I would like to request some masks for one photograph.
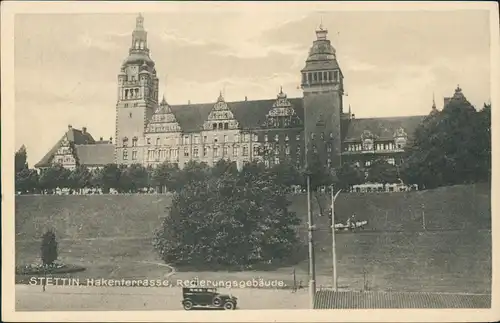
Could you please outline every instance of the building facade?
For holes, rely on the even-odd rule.
[[[343,105],[344,87],[344,77],[326,29],[319,27],[302,70],[296,72],[300,76],[303,96],[298,98],[288,98],[282,88],[274,99],[227,102],[221,93],[214,95],[214,102],[201,104],[170,105],[164,97],[159,101],[159,84],[155,63],[151,57],[143,18],[140,14],[136,19],[136,26],[132,33],[131,42],[127,57],[122,63],[117,79],[116,125],[114,140],[97,142],[84,130],[71,129],[35,167],[42,168],[59,162],[70,169],[78,164],[99,164],[114,163],[127,165],[139,163],[145,166],[156,166],[164,162],[175,163],[182,167],[192,160],[212,165],[221,159],[237,162],[238,168],[251,161],[260,161],[270,166],[286,161],[302,168],[307,161],[304,156],[316,155],[326,166],[335,168],[346,162],[357,164],[362,167],[368,167],[376,158],[385,158],[389,163],[400,164],[403,159],[404,147],[410,142],[413,132],[425,116],[356,119],[350,108],[346,112]],[[461,89],[457,88],[454,96],[463,96]],[[437,110],[434,103],[432,112]]]

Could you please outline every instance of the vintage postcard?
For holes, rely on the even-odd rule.
[[[498,291],[498,233],[498,175],[493,168],[498,162],[497,112],[491,113],[499,104],[499,5],[493,2],[41,2],[3,2],[2,7],[2,291],[2,319],[9,321],[202,321],[223,322],[252,321],[399,321],[495,321],[500,318]]]

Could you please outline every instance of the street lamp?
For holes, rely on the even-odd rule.
[[[341,189],[337,191],[335,195],[334,196],[333,189],[333,185],[331,188],[331,216],[332,244],[332,255],[333,277],[333,290],[337,292],[337,272],[336,251],[335,229],[335,216],[334,205],[335,201],[339,195],[342,190]]]

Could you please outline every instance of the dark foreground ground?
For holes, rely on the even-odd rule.
[[[487,231],[448,231],[446,232],[404,232],[339,234],[336,239],[337,245],[338,280],[339,287],[345,290],[468,293],[489,293],[491,289],[491,233]],[[281,280],[289,287],[296,285],[307,286],[308,261],[306,259],[295,266],[276,268],[270,270],[234,272],[230,271],[184,271],[180,267],[173,273],[159,261],[148,239],[112,240],[99,240],[85,241],[60,241],[60,259],[64,262],[83,266],[88,269],[83,272],[73,274],[69,277],[119,279],[123,278],[136,279],[158,279],[166,277],[175,280],[183,280],[196,278],[210,280],[243,280],[263,278],[270,280]],[[330,286],[332,280],[331,235],[327,232],[317,232],[316,267],[318,287]],[[34,259],[38,256],[39,248],[36,242],[17,242],[16,247],[16,255],[31,255]]]

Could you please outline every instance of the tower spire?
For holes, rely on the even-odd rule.
[[[435,96],[434,92],[433,91],[433,96],[432,103],[433,101],[432,108],[434,111],[436,109]]]
[[[139,13],[136,19],[136,30],[143,30],[144,26],[143,25],[144,19],[141,13]]]

